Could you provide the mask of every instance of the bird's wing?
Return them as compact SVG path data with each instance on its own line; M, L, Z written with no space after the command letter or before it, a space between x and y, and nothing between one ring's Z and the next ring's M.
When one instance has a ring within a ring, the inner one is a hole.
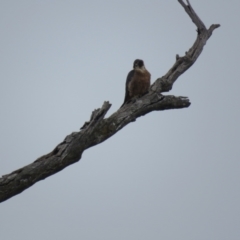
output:
M123 103L121 107L130 100L129 89L129 84L131 81L134 75L134 70L131 70L128 74L127 76L125 90L125 98Z

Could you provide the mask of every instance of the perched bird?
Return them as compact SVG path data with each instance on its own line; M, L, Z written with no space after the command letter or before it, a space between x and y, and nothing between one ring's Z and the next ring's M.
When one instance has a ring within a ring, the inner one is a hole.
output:
M121 107L135 98L140 97L148 92L150 85L150 79L151 75L145 67L144 64L143 60L137 59L136 59L133 64L133 70L131 70L128 74L126 81L125 99Z

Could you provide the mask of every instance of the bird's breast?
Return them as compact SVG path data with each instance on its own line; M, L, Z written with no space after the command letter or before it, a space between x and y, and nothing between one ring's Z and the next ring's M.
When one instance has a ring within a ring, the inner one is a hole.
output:
M146 70L135 70L133 77L130 83L129 84L129 93L131 97L143 95L143 94L147 93L150 86L150 77L151 77L150 73Z

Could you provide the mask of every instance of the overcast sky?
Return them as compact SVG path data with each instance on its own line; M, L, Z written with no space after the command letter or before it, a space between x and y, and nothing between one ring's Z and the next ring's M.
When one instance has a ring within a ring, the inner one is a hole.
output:
M239 16L240 0L223 1L209 0L191 0L192 5L208 28L212 23L220 23L221 27L215 30L196 63L177 80L170 94L189 97L192 104L186 109L153 112L130 124L105 142L84 152L81 161L42 181L0 205L0 240L67 240L126 240L166 239L172 240L240 240L240 109L240 78L239 55L240 49ZM137 58L143 59L152 76L152 82L166 73L174 63L176 54L183 55L192 45L196 37L196 28L177 0L172 1L148 0L20 0L1 0L0 5L0 84L0 176L11 172L30 163L49 152L69 134L77 130L89 119L91 112L106 100L112 103L108 116L117 110L124 100L126 74L131 70L133 61Z

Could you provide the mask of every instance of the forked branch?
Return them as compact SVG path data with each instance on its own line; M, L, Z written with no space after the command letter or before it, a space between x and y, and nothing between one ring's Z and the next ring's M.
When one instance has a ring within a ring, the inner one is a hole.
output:
M57 145L53 151L39 158L32 163L9 174L5 175L0 178L0 203L20 193L37 182L46 178L60 171L71 164L78 162L81 158L83 151L106 140L128 124L134 121L139 117L151 112L156 111L172 109L185 108L190 106L190 102L187 97L164 96L160 93L166 92L171 90L174 83L180 75L193 65L201 53L205 44L210 37L214 29L220 26L219 24L211 25L208 30L194 11L188 0L186 5L183 0L178 0L189 16L197 27L198 31L197 38L192 47L186 52L185 56L180 57L176 55L176 61L170 70L162 77L156 80L150 87L149 93L138 99L134 102L125 105L108 118L104 118L111 105L109 102L104 102L103 106L99 109L94 110L89 121L84 124L79 132L75 132L67 136L64 141Z

